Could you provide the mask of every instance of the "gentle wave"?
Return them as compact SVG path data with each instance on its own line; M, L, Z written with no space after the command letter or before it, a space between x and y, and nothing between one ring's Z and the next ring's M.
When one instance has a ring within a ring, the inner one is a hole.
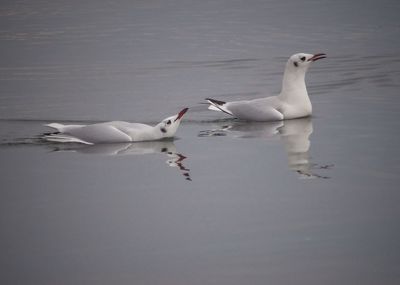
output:
M266 59L248 58L238 58L234 59L209 60L201 61L170 61L159 65L149 66L138 66L134 63L114 64L106 62L88 65L70 64L42 65L11 67L0 67L0 81L19 80L51 80L60 79L65 80L77 78L107 78L117 76L151 75L158 72L162 72L166 70L180 70L197 68L208 69L225 69L230 70L253 69L267 80L270 77L277 77L283 73L284 58L275 58L272 62ZM379 86L399 86L398 79L400 72L400 57L396 55L362 56L338 55L328 56L324 64L315 64L310 71L315 77L315 73L326 75L325 78L319 85L326 85L330 88L337 86L344 86L351 85L361 80L373 81Z

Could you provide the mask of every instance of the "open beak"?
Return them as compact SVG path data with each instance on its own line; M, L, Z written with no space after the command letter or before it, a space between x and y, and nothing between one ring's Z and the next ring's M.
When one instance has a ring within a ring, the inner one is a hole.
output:
M326 54L322 53L316 53L318 54L314 54L310 59L307 60L310 61L315 61L321 59L326 58Z
M185 108L179 112L175 120L174 121L174 122L182 118L184 114L188 111L189 108Z

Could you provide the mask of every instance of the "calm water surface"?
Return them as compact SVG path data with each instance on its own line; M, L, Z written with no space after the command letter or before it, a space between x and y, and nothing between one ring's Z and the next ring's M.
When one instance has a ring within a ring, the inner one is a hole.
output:
M400 97L400 29L398 1L244 1L240 0L188 1L38 1L3 1L0 7L0 153L1 180L0 219L1 236L0 281L4 284L400 284L399 176L400 172ZM249 123L232 120L199 104L206 97L229 100L261 97L279 92L284 65L288 56L296 52L326 52L329 57L314 64L306 77L314 112L312 118L272 123ZM47 129L42 125L54 121L87 123L118 119L155 123L187 106L191 107L174 140L144 143L89 146L41 143L37 137Z

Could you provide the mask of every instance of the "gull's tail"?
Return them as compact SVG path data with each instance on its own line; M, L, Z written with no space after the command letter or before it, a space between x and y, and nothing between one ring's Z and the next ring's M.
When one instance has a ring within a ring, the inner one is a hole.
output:
M232 112L229 111L226 107L226 102L218 100L217 100L210 98L206 98L206 100L210 103L210 107L209 105L208 109L216 111L221 111L228 114L233 116Z
M62 132L64 127L65 127L65 125L57 123L51 123L49 124L45 124L45 126L55 129L59 132Z
M45 124L45 126L55 129L56 131L43 134L42 139L43 139L50 142L69 143L80 143L87 144L91 145L92 143L83 140L73 136L67 133L64 133L74 129L82 127L82 125L65 125L58 123L51 123L49 124Z
M52 134L45 134L42 138L47 141L51 142L66 143L81 143L89 145L92 145L93 143L88 142L72 136L64 134L56 133Z

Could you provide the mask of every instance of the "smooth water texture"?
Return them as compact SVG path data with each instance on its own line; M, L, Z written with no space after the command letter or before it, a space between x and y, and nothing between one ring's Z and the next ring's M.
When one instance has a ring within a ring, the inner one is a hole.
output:
M351 284L400 284L400 232L398 218L400 214L400 132L400 54L400 1L286 1L236 0L190 1L22 1L3 1L0 7L0 98L1 235L0 280L2 284ZM222 100L248 99L277 94L280 89L284 65L290 55L297 52L327 52L328 58L314 63L307 75L307 84L314 111L312 118L269 123L240 122L206 109L203 98L210 97ZM86 146L40 142L39 135L49 130L42 125L50 122L87 123L111 120L126 120L153 124L184 107L190 108L174 139L156 142Z

